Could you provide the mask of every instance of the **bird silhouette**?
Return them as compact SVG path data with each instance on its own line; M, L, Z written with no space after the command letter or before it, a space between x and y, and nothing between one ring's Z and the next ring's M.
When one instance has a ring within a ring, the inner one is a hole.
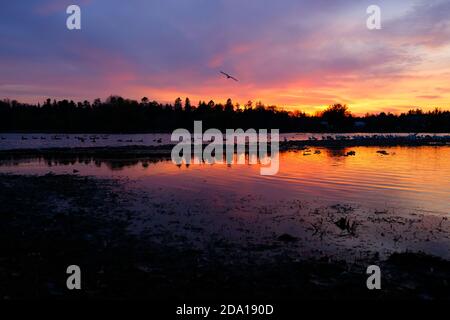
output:
M237 82L239 81L239 80L232 76L227 73L226 73L222 71L219 72L224 75L224 77L225 75L227 79L231 79Z

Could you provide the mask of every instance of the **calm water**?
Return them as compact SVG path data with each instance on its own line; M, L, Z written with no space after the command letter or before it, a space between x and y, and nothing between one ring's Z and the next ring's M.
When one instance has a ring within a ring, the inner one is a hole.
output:
M280 155L280 172L275 176L260 176L258 165L196 165L177 167L169 161L152 162L148 159L130 160L101 160L89 158L78 159L46 159L42 158L0 161L0 172L27 174L66 173L92 176L125 178L134 182L139 188L160 189L175 196L190 198L194 195L206 199L221 199L222 195L251 196L259 197L260 201L270 202L288 199L298 199L328 203L349 203L361 206L381 209L386 208L399 208L411 210L420 210L441 215L450 214L450 147L396 147L384 148L388 155L377 153L380 149L376 147L357 147L349 149L337 149L313 148L310 153L298 152L285 152ZM350 150L356 151L356 156L344 156Z

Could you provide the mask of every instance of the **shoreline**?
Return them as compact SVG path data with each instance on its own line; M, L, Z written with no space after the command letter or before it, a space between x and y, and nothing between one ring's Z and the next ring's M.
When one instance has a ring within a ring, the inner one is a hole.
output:
M170 157L172 149L175 144L163 144L165 145L151 146L134 145L124 146L88 147L64 147L46 148L8 149L0 150L0 156L41 156L45 155L54 156L62 155L67 156L90 155L103 156L107 157L110 156L129 157L138 156L161 157ZM450 146L450 137L430 137L432 136L415 139L408 137L380 137L356 139L338 139L316 140L286 141L280 141L279 146L279 151L300 150L310 147L343 148L352 147L364 147L368 146L379 147L391 147L400 146L409 147L432 146L440 147L443 146ZM203 147L208 145L206 142Z
M72 175L47 175L43 176L0 174L1 193L0 224L0 257L2 261L0 277L0 298L5 299L21 299L33 297L67 299L83 297L89 299L192 299L202 300L240 298L249 298L279 301L296 299L321 300L373 299L377 300L418 299L450 299L450 261L418 252L394 252L385 259L376 254L367 254L352 262L346 262L335 257L298 258L291 252L305 240L294 240L286 235L279 236L273 245L250 248L247 243L237 247L235 244L214 240L202 250L189 241L169 241L179 236L174 230L153 228L140 235L128 230L134 220L139 220L140 214L129 210L127 204L131 196L116 179L102 179ZM74 294L65 289L65 266L76 263L85 271L84 290ZM375 292L367 290L365 285L367 277L365 267L370 264L377 264L383 269L383 290ZM338 214L342 214L342 208L337 208ZM33 290L28 284L33 282Z

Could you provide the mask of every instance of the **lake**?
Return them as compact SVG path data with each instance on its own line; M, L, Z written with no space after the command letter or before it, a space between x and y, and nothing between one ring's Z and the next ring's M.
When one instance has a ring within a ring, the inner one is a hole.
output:
M125 197L126 206L136 213L130 229L138 234L153 233L175 235L175 239L164 239L168 243L175 241L177 246L189 241L200 247L210 244L213 238L247 247L269 246L278 235L287 233L304 240L295 253L301 256L336 256L353 260L357 252L364 254L376 252L381 255L395 251L416 250L450 259L449 215L450 206L450 146L422 146L418 147L368 147L334 148L316 147L306 150L280 152L280 172L274 176L260 176L259 165L236 165L209 164L176 166L171 161L160 158L102 159L90 156L56 158L52 157L3 157L0 163L0 173L31 174L70 174L115 180L127 190L120 195ZM340 229L337 222L344 217L358 226L356 234L349 235L349 230ZM355 151L354 157L347 155L349 151ZM150 135L146 139L161 139Z
M177 193L184 192L195 194L203 194L206 198L211 194L248 194L259 195L270 201L287 198L310 199L332 203L342 201L362 204L374 207L394 207L425 210L442 214L450 214L450 147L391 147L387 148L369 147L361 147L333 149L323 148L311 148L312 152L296 151L282 152L280 156L280 172L274 176L260 176L258 165L233 165L207 164L176 167L171 161L159 161L153 163L147 159L111 159L107 161L90 158L62 159L35 158L16 160L4 160L0 162L0 172L11 172L23 174L72 173L75 169L78 174L91 176L129 178L151 186L160 186ZM349 150L356 151L356 156L345 156ZM380 150L386 151L381 155Z

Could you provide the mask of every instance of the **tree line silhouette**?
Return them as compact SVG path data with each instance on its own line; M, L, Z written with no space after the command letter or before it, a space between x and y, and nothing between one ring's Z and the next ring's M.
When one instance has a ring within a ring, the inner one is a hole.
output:
M450 111L436 110L425 112L417 108L398 115L390 113L368 114L361 117L352 115L346 105L335 104L312 116L300 111L289 112L273 106L267 106L260 102L254 103L250 101L243 105L235 104L229 98L225 104L201 101L194 106L188 98L184 101L178 97L173 104L164 104L152 101L145 97L138 101L115 96L111 96L104 101L99 100L78 102L66 100L59 101L48 99L42 104L34 104L20 103L14 100L0 100L0 132L85 132L126 133L155 132L169 132L178 128L192 129L194 120L203 120L203 128L217 128L223 130L229 128L256 128L279 129L283 132L450 132Z

